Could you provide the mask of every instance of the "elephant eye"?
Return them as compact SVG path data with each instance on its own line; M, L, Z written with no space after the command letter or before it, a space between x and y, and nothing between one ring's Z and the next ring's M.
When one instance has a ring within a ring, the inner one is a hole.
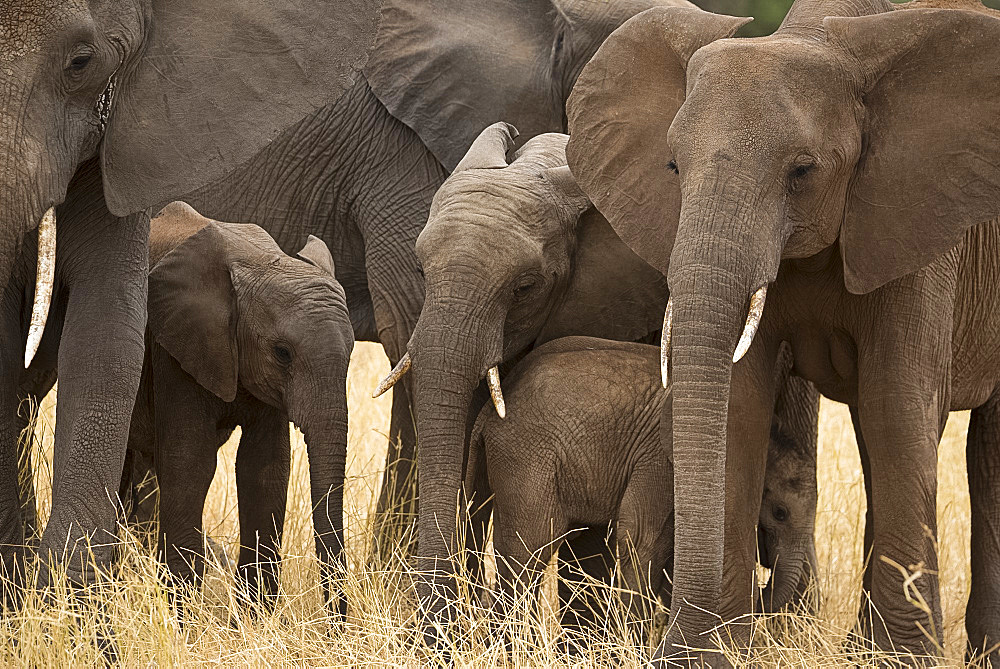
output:
M94 54L92 50L88 49L79 51L70 59L66 69L71 73L78 73L86 69L92 60Z
M291 350L287 347L281 344L276 344L273 348L273 353L276 360L283 365L291 364L293 357Z
M787 509L781 506L777 506L772 509L772 515L776 521L780 522L784 522L788 519L788 514Z
M675 160L672 160L667 163L667 168L672 171L676 174L679 174L679 170Z
M816 167L816 163L810 159L804 159L791 167L789 171L788 178L791 186L793 190L799 187L806 176Z
M522 280L513 290L513 295L516 300L522 300L528 297L534 289L537 283L536 279L531 278Z

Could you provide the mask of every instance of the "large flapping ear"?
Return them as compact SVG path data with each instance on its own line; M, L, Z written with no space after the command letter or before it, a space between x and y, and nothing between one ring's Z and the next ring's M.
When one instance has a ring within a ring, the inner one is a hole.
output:
M391 114L412 128L447 169L453 170L481 129L501 119L511 121L527 136L562 128L563 109L551 85L550 62L554 11L546 1L520 2L507 0L386 0L377 42L365 74L375 93Z
M695 8L694 4L685 0L551 0L564 24L562 51L559 55L557 66L563 70L562 75L565 85L564 94L568 96L580 72L608 36L630 18L650 8L663 7Z
M327 245L319 238L313 235L309 235L305 246L296 254L298 258L328 273L331 278L335 278L335 272L334 261Z
M474 141L454 170L454 174L469 169L483 168L481 169L502 168L508 166L507 153L514 147L514 140L519 134L517 129L511 124L504 122L497 122L484 129Z
M853 293L862 294L923 267L958 244L969 227L1000 216L1000 18L983 12L947 9L912 9L859 18L827 18L824 23L830 41L854 57L863 78L865 119L862 153L848 195L840 239L847 288Z
M350 85L366 61L377 29L379 0L287 0L280 2L265 0L152 0L145 43L136 59L122 65L102 155L106 197L110 211L122 215L168 201L224 176L249 158L281 132L316 109L337 99Z
M576 248L573 261L571 278L563 300L551 313L539 336L538 343L570 335L585 335L624 341L635 341L659 329L662 325L663 307L668 297L665 277L647 264L626 246L598 211L591 207L580 218L576 231Z
M729 36L750 19L718 15L691 8L652 8L628 20L606 40L580 75L567 105L570 135L567 153L569 164L580 185L625 243L649 264L665 275L679 219L680 203L679 179L667 165L673 159L666 142L667 131L685 96L687 61L698 48L720 38Z
M237 392L238 353L233 320L236 302L228 260L227 235L218 223L210 223L164 256L152 269L149 276L148 323L154 339L201 385L225 401L233 401Z

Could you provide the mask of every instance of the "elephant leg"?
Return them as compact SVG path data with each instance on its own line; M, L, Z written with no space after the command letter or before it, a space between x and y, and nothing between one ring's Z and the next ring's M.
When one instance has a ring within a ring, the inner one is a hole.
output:
M510 611L520 609L533 612L537 599L537 586L547 565L557 547L558 538L564 535L567 530L566 522L556 513L544 513L541 509L530 510L522 508L508 510L495 508L494 541L497 569L497 596L494 603L495 610L504 612L508 624Z
M72 583L91 583L96 569L108 564L116 553L117 492L119 488L131 416L143 364L149 222L145 213L120 219L109 216L102 206L99 215L77 215L73 185L66 205L60 208L57 248L57 271L70 289L58 354L59 385L53 471L52 511L39 546L46 563L50 557L67 559L67 573ZM79 187L100 190L100 174L89 174L78 178L95 182ZM51 579L48 568L39 573L39 585L47 585Z
M871 465L867 446L861 428L861 422L857 407L851 405L850 413L857 443L862 469L866 500L866 510L864 522L863 557L864 565L861 600L855 633L862 639L872 639L872 619L871 596L872 574L873 569L872 560L872 550L874 538L874 528Z
M663 494L663 489L670 481L662 472L637 469L630 479L621 502L618 521L618 545L619 567L624 586L627 590L628 618L627 622L632 639L644 645L649 637L650 625L655 607L648 606L651 597L655 597L664 579L664 571L673 547L672 505L669 496Z
M398 550L408 527L412 525L417 515L416 476L416 435L408 389L409 384L405 379L393 388L388 447L380 492L376 510L375 554L386 558L394 551ZM412 542L407 541L407 550Z
M968 652L970 660L986 657L987 666L1000 667L1000 568L1000 488L997 484L1000 476L1000 397L995 395L990 401L972 412L968 434L966 451L971 505L971 590L965 617L969 643Z
M485 558L486 555L490 521L493 513L493 496L489 483L487 462L483 452L474 453L474 449L470 449L469 458L466 464L466 484L472 481L472 490L463 490L469 509L469 524L466 529L465 544L467 577L478 601L484 602L488 595Z
M938 437L947 416L941 394L909 392L893 384L893 388L859 387L861 401L858 410L871 467L871 492L874 523L871 564L872 637L877 647L924 656L938 654L942 632L936 549L936 474ZM906 573L921 572L913 584L917 592L907 592L901 567ZM928 604L929 617L907 600L918 594Z
M594 629L606 612L605 586L610 586L615 557L612 549L615 540L613 531L608 524L599 524L579 531L560 544L558 551L558 582L557 587L561 613L561 625L566 631L585 639L588 631Z
M204 548L203 513L205 501L215 473L218 448L228 435L227 430L220 433L214 404L220 401L195 383L162 348L153 345L151 366L154 382L155 409L154 414L155 446L154 460L160 491L158 547L160 555L167 565L173 579L190 584L201 579L204 573Z
M256 416L251 424L244 425L236 460L236 473L240 526L240 547L238 571L253 601L273 606L278 590L278 574L281 557L281 543L287 498L291 451L288 419L282 412L261 403L254 407Z
M19 414L20 405L16 385L16 381L23 365L20 347L21 338L15 328L6 327L0 340L0 575L3 579L3 603L5 607L18 603L24 576L24 556L26 548L26 523L19 480L20 463L19 446L22 430L26 422Z

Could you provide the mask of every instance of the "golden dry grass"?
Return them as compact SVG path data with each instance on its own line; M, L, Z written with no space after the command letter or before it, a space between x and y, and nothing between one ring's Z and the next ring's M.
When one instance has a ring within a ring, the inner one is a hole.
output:
M283 594L274 612L250 616L234 604L237 592L230 570L210 568L204 592L184 597L184 624L170 605L153 552L128 539L117 577L98 585L75 610L64 591L44 602L31 595L22 612L0 621L0 662L5 666L88 666L99 661L93 640L99 627L88 603L97 602L114 629L122 663L127 666L221 665L238 666L422 666L435 659L417 644L408 575L398 560L377 568L367 559L371 530L370 519L380 482L388 425L389 399L369 400L370 390L389 367L378 346L358 344L348 384L351 403L347 497L350 569L345 585L351 608L350 623L331 627L323 616L312 548L307 468L301 436L295 435L284 547ZM759 665L842 667L848 660L843 643L857 610L862 562L863 483L849 416L844 407L824 401L821 420L817 532L823 601L817 617L785 616L754 625ZM584 656L567 656L558 644L549 606L540 618L523 608L506 626L516 639L511 658L480 621L473 621L456 644L454 659L459 666L525 665L530 666L639 666L642 651L626 643L619 611L613 610L605 630ZM963 614L968 591L969 504L964 466L964 438L969 416L959 413L951 419L941 447L938 507L947 666L960 665L964 644ZM219 454L218 469L205 512L205 528L235 558L238 530L234 468L235 444L231 441ZM52 398L46 399L42 413L43 457L36 471L41 519L47 518L50 497Z

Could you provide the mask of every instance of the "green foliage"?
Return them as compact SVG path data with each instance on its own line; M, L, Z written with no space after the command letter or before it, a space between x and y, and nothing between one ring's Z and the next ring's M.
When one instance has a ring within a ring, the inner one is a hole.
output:
M758 36L770 34L777 29L792 3L792 0L692 0L699 6L708 11L738 16L754 16L754 21L742 28L737 35L744 36ZM996 9L1000 9L1000 0L983 0L986 6ZM892 0L899 3L905 0Z

